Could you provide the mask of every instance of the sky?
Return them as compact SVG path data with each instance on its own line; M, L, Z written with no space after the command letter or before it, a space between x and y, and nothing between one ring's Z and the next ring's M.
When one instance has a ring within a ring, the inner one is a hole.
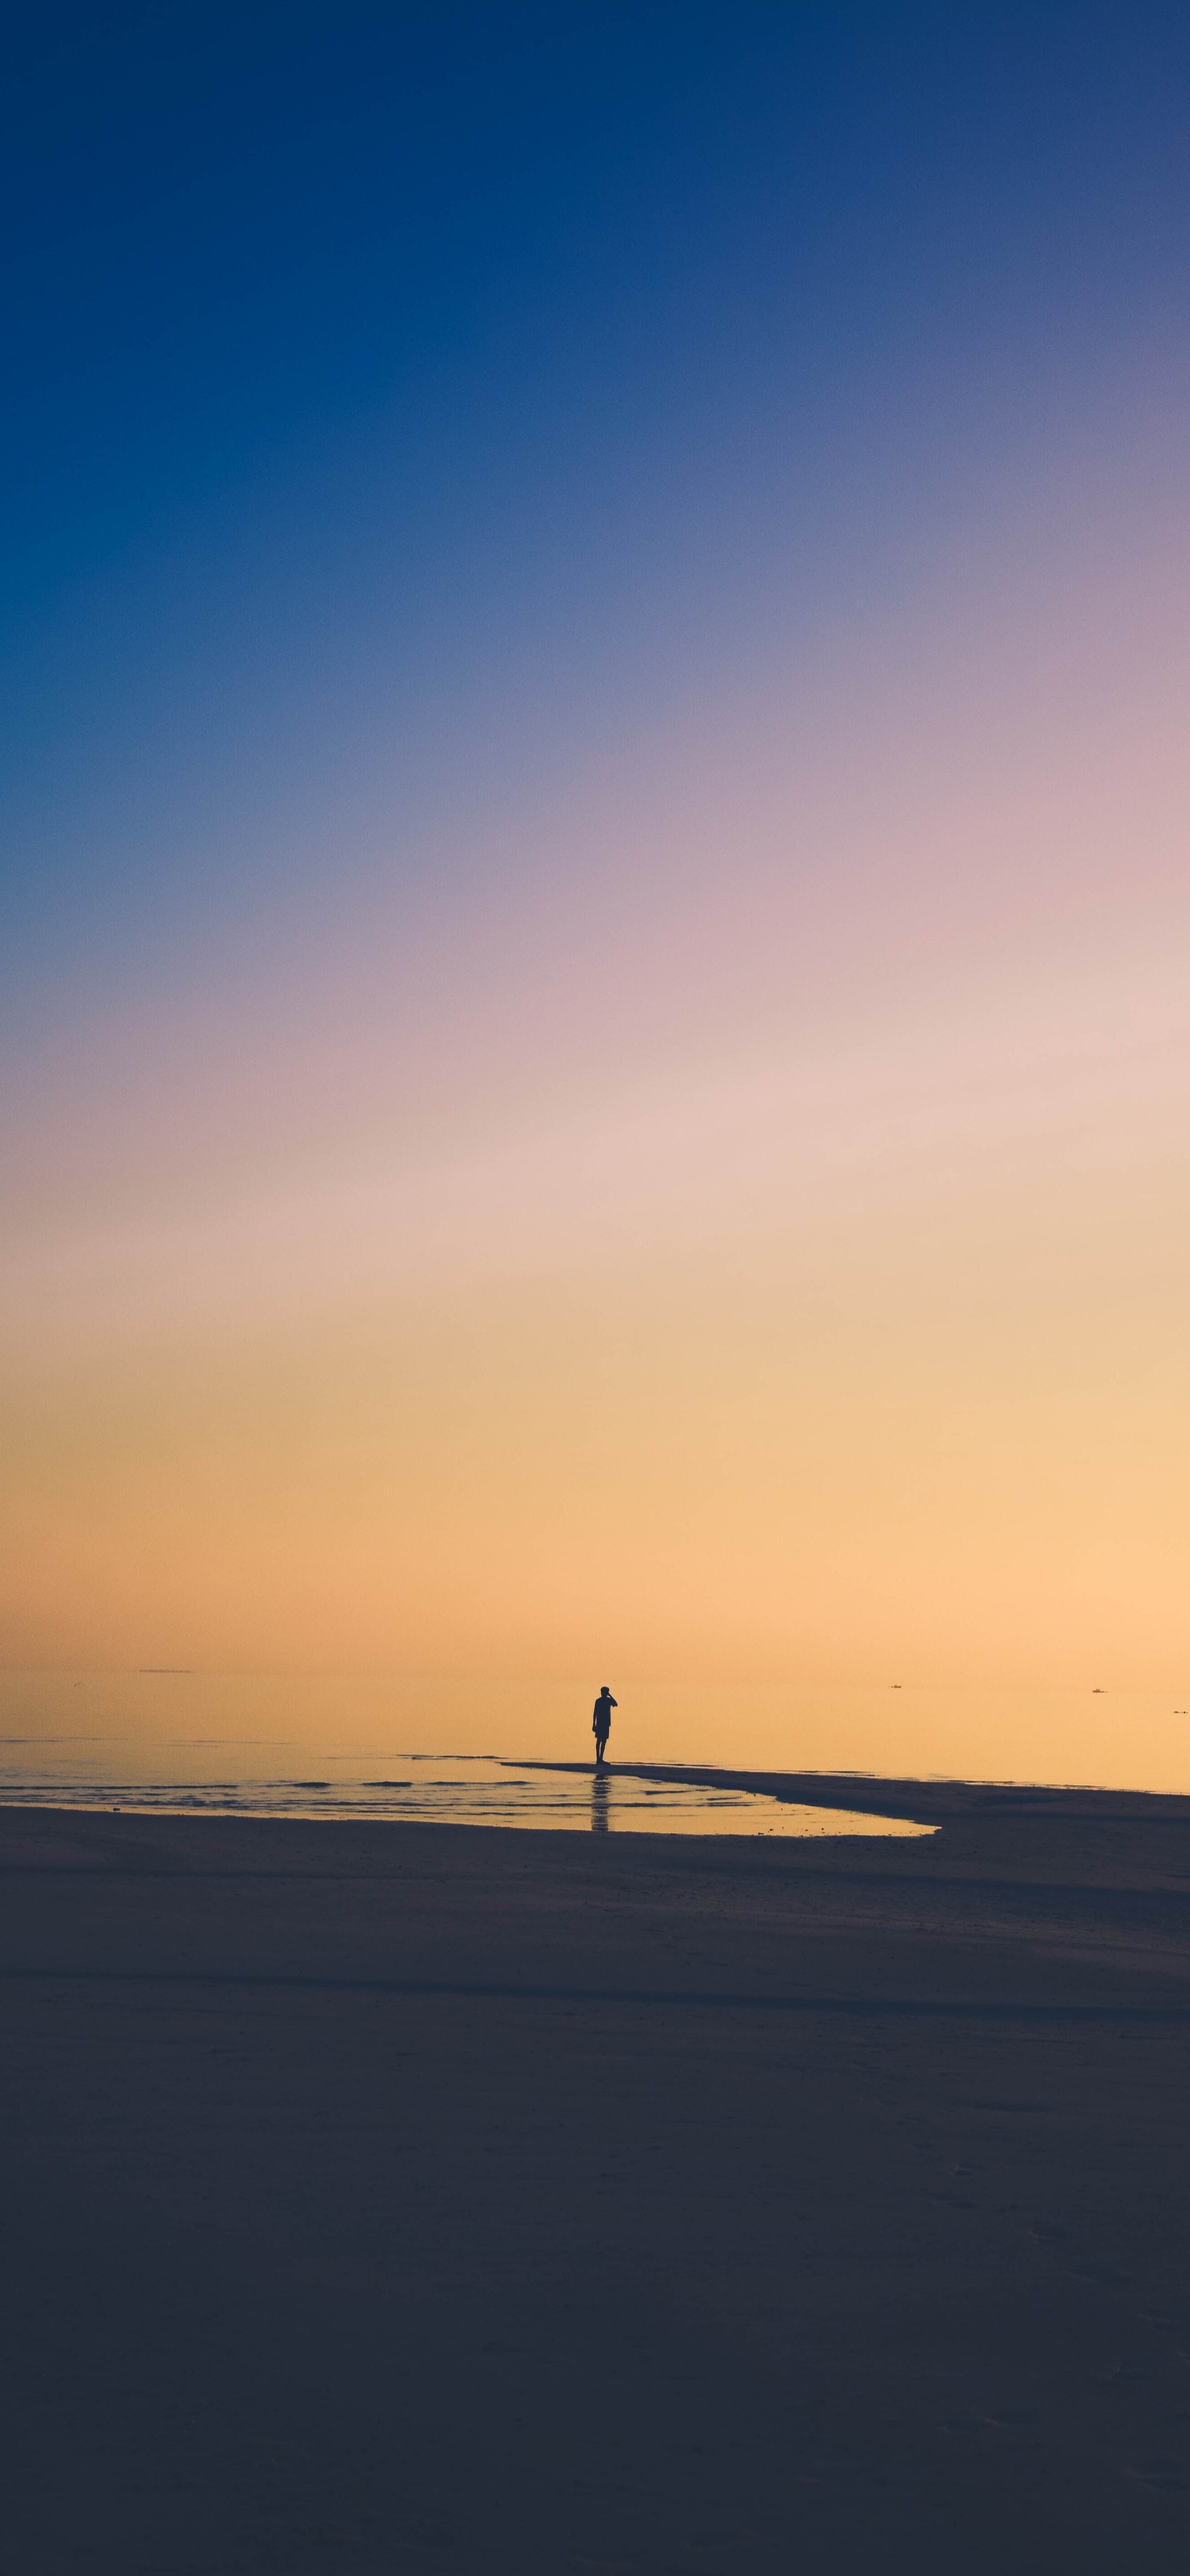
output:
M729 1710L732 1688L1135 1691L1190 1697L1190 1362L1187 341L1190 20L1175 6L853 5L185 5L35 13L18 33L4 112L2 277L8 388L0 428L0 1084L2 1088L0 1659L9 1666L343 1672L499 1688L603 1680Z

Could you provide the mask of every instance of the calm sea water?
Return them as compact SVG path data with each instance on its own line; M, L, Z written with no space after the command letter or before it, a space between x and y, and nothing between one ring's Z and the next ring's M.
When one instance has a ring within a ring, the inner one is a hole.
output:
M75 1808L118 1807L125 1811L403 1820L558 1830L819 1837L839 1834L914 1835L927 1829L900 1821L789 1804L740 1790L641 1779L611 1771L570 1774L482 1757L404 1756L404 1776L372 1780L260 1778L158 1783L80 1778L67 1769L35 1779L0 1775L0 1802Z
M588 1830L757 1833L911 1830L877 1820L759 1800L743 1791L633 1780L615 1768L621 1762L712 1763L728 1768L1028 1780L1190 1791L1190 1694L1115 1692L1106 1683L1054 1693L924 1691L909 1682L851 1691L636 1685L616 1673L611 1777L596 1790L590 1776L528 1767L589 1759L592 1682L479 1685L156 1669L118 1673L0 1673L0 1800L28 1803L317 1815L418 1817Z

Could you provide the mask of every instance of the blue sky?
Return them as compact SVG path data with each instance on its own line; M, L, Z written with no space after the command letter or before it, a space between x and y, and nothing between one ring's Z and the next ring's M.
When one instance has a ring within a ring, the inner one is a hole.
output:
M53 11L24 32L8 99L3 628L10 714L6 883L23 964L78 927L98 947L202 906L201 871L233 902L256 866L273 883L278 818L345 794L396 741L413 805L439 794L462 701L524 754L625 713L815 623L828 602L886 593L983 488L992 512L1057 455L1088 406L1112 406L1115 370L1165 364L1184 309L1188 236L1181 150L1190 30L1174 8L643 7Z

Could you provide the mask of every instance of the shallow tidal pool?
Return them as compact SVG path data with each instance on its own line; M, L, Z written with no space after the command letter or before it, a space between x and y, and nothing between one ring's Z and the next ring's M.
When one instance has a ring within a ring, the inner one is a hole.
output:
M0 1776L0 1803L138 1812L234 1814L285 1817L416 1821L509 1828L629 1833L818 1837L847 1835L920 1836L932 1829L900 1819L787 1802L740 1787L644 1777L609 1764L600 1772L521 1764L497 1755L416 1754L395 1756L387 1776L368 1779L247 1777L212 1780L32 1777L16 1765Z

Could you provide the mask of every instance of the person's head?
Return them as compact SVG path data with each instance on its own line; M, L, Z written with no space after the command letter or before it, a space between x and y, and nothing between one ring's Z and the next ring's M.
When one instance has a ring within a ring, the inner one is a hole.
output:
M601 1691L600 1695L606 1697L610 1697L610 1686L605 1683L601 1687Z

